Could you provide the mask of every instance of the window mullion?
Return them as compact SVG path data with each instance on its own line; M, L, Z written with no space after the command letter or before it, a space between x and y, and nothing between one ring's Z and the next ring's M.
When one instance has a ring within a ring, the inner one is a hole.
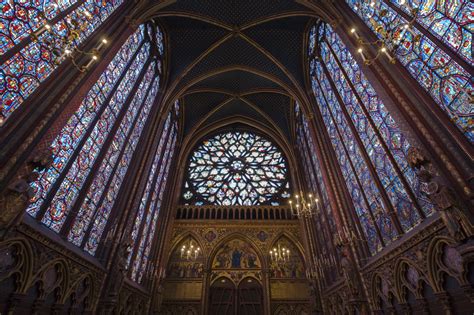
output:
M31 30L31 33L19 42L14 46L12 47L2 55L0 57L0 64L3 64L24 48L35 39L32 38L33 33L37 31L38 29L35 30ZM87 0L80 0L73 4L57 15L52 19L48 21L50 25L54 25L58 23L62 19L66 17L69 14L74 11Z
M318 179L316 175L314 178L316 187L319 197L321 207L321 211L324 218L327 223L324 227L326 230L329 229L329 234L334 231L330 231L330 226L326 210L322 208L324 208L324 200L322 190L322 186L318 181ZM312 152L310 151L310 147L308 143L309 140L306 138L306 134L304 132L303 134L303 144L304 148L307 153L307 157L310 157ZM315 176L316 174L316 167L313 163L312 159L305 159L309 165L310 170L312 171ZM335 251L334 248L333 239L329 239L329 247L325 247L329 250Z
M453 50L454 49L442 41L428 30L416 19L413 24L418 30L438 47L450 56L453 60L470 73L474 72L473 66ZM401 16L407 21L411 21L414 17L401 10L398 6L394 5L391 1L383 0L383 2Z
M107 183L103 183L105 187L99 200L95 207L94 214L90 220L89 226L82 240L81 247L83 247L87 241L91 232L98 210L101 206L116 172L122 158L135 128L138 122L140 115L137 114L123 142L122 147L115 163L115 165L112 165L112 170L108 179ZM76 219L77 215L78 215L92 183L97 172L89 177L89 181L84 184L83 189L83 198L78 200L75 205L74 211L72 211L68 218L69 220L69 227L65 227L65 233L68 233L70 228ZM96 166L98 170L104 161L103 159L109 149L114 137L111 137L108 147L103 147L104 155L101 160L97 159ZM145 105L147 97L151 91L154 81L152 81L148 88L144 98L139 106L140 110L138 112L142 110ZM136 85L130 94L131 99L128 100L130 104L132 103L135 92L141 81L145 79L144 76L142 78L136 81ZM120 119L119 126L120 126L128 109L127 108L118 119ZM143 66L143 75L147 71L150 61L150 60ZM118 132L119 127L117 127L116 133Z
M329 106L326 98L324 94L323 95L328 108L328 112L334 124L334 128L335 128L348 162L351 168L353 174L355 178L365 204L366 204L366 209L370 216L373 225L376 231L382 246L385 246L385 241L381 234L380 229L376 221L369 202L358 175L353 164L352 159L351 159L338 126L331 110L329 110ZM339 94L336 93L336 91L333 91L339 103L341 106L341 101ZM318 84L319 90L323 91L321 84L318 78L315 78ZM327 76L328 71L322 62L321 65L325 71L324 75ZM328 77L328 81L332 83L331 79ZM332 84L332 89L334 90L335 87Z
M327 45L331 52L342 73L351 89L359 104L359 107L362 111L373 130L383 149L386 155L389 159L396 173L416 210L422 219L426 217L419 204L418 201L400 168L380 133L380 130L376 126L372 118L366 108L363 104L364 104L352 83L347 73L335 52L327 40L325 40ZM350 119L350 115L348 113L349 117L346 119ZM345 106L342 110L346 110Z
M93 163L93 165L82 185L76 199L71 206L70 210L62 227L60 234L66 236L78 214L80 208L92 182L106 155L123 120L125 115L130 107L135 93L146 72L148 66L151 60L148 60L143 66L138 77L119 112L116 116L112 127L106 139ZM112 112L111 115L115 115Z
M135 59L143 46L144 42L142 41L132 57L128 62L127 66L120 75L120 78L110 92L108 96L103 102L104 105L97 111L95 116L89 126L87 130L83 135L81 140L74 151L68 159L66 166L62 170L60 175L56 178L55 182L52 186L47 195L36 217L37 221L41 221L42 220L47 209L51 206L51 202L56 194L62 183L69 171L74 162L77 158L82 149L82 148L89 138L92 132L96 126L97 122L101 119L102 115L107 108L110 101L113 97Z
M171 147L174 149L168 151L168 152L163 171L163 178L160 183L159 193L156 205L153 214L153 218L159 215L160 210L163 203L163 198L164 192L166 188L167 181L164 175L168 173L171 166L172 157L173 157L175 149L174 143L176 143L177 135L176 129L171 140ZM144 264L145 255L146 255L147 244L153 242L153 238L157 234L155 234L158 230L160 223L157 218L155 229L152 233L153 227L153 219L151 222L150 227L147 234L147 241L143 249L143 253L141 258L142 264L141 268L137 272L138 277L140 277L140 273L141 271L145 272L149 265L148 262ZM160 206L158 208L158 202L160 202Z
M165 183L167 183L166 176L165 176L168 172L168 168L170 167L172 158L171 158L174 153L174 148L172 151L168 150L166 157L165 165L163 165L163 174L162 179L159 184L158 195L153 211L150 223L150 226L147 231L144 240L145 242L143 247L143 251L140 258L140 264L137 270L136 279L134 280L139 281L140 273L141 271L146 269L148 265L144 265L144 261L146 253L147 248L149 243L153 242L152 237L153 237L152 232L155 233L159 223L157 219L153 228L153 221L155 217L159 215L163 198L162 198L165 187ZM176 141L177 133L173 127L173 136L170 143L172 144ZM160 206L157 204L160 203Z
M153 195L156 190L157 181L162 167L163 160L166 155L166 150L168 146L163 144L161 152L155 152L155 154L160 154L160 156L157 169L156 169L151 187L150 193L146 201L144 213L143 217L140 223L140 226L138 230L137 237L133 246L129 267L129 272L128 270L129 277L131 277L132 267L138 253L139 245L146 222L146 218L149 214L150 208L152 203ZM167 143L172 132L172 126L170 126L164 139L164 144ZM158 143L157 150L160 148ZM169 124L172 124L171 120Z
M350 116L345 107L345 104L331 76L329 71L323 61L321 64L322 67L334 93L339 103L341 111L346 119L348 125L358 145L360 151L376 185L382 198L382 202L384 203L387 208L392 221L396 228L398 235L403 234L403 230L396 214L394 207L391 202L383 185L370 159L357 130L353 123Z

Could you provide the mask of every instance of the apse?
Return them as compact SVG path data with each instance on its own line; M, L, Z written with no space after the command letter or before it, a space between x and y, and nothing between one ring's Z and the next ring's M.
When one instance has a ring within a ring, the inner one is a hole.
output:
M145 314L188 315L395 314L471 314L473 310L474 222L473 211L474 107L472 41L473 5L470 1L359 0L333 1L291 0L187 1L57 0L37 1L3 0L0 13L0 314Z

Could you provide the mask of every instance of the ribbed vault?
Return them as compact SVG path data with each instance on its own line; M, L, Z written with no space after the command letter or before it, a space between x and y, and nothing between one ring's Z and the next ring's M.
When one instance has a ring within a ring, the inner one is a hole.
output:
M184 109L184 125L185 137L194 135L200 130L231 117L250 118L276 131L291 143L290 109L295 100L306 103L307 99L305 84L304 50L308 24L312 19L319 18L333 20L327 12L309 1L269 0L258 1L246 0L237 1L165 1L158 4L143 3L142 9L137 10L134 15L139 20L154 19L161 24L167 36L169 47L167 91L163 98L169 104L179 98Z

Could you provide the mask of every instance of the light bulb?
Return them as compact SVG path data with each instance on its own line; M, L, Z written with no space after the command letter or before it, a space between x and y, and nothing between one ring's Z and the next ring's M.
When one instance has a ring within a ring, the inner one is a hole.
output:
M350 31L351 33L355 33L356 29L354 28L353 27Z
M102 43L105 44L109 43L108 42L107 39L103 38L105 39L102 39Z
M362 47L361 49L360 47L357 51L360 53L364 52L363 51Z

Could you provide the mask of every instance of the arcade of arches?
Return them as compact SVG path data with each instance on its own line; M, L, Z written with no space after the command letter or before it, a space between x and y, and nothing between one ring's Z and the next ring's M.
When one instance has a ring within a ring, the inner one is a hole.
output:
M48 0L40 1L2 0L0 16L0 314L279 314L472 314L474 310L474 91L472 46L474 7L472 1L410 0L157 0Z

